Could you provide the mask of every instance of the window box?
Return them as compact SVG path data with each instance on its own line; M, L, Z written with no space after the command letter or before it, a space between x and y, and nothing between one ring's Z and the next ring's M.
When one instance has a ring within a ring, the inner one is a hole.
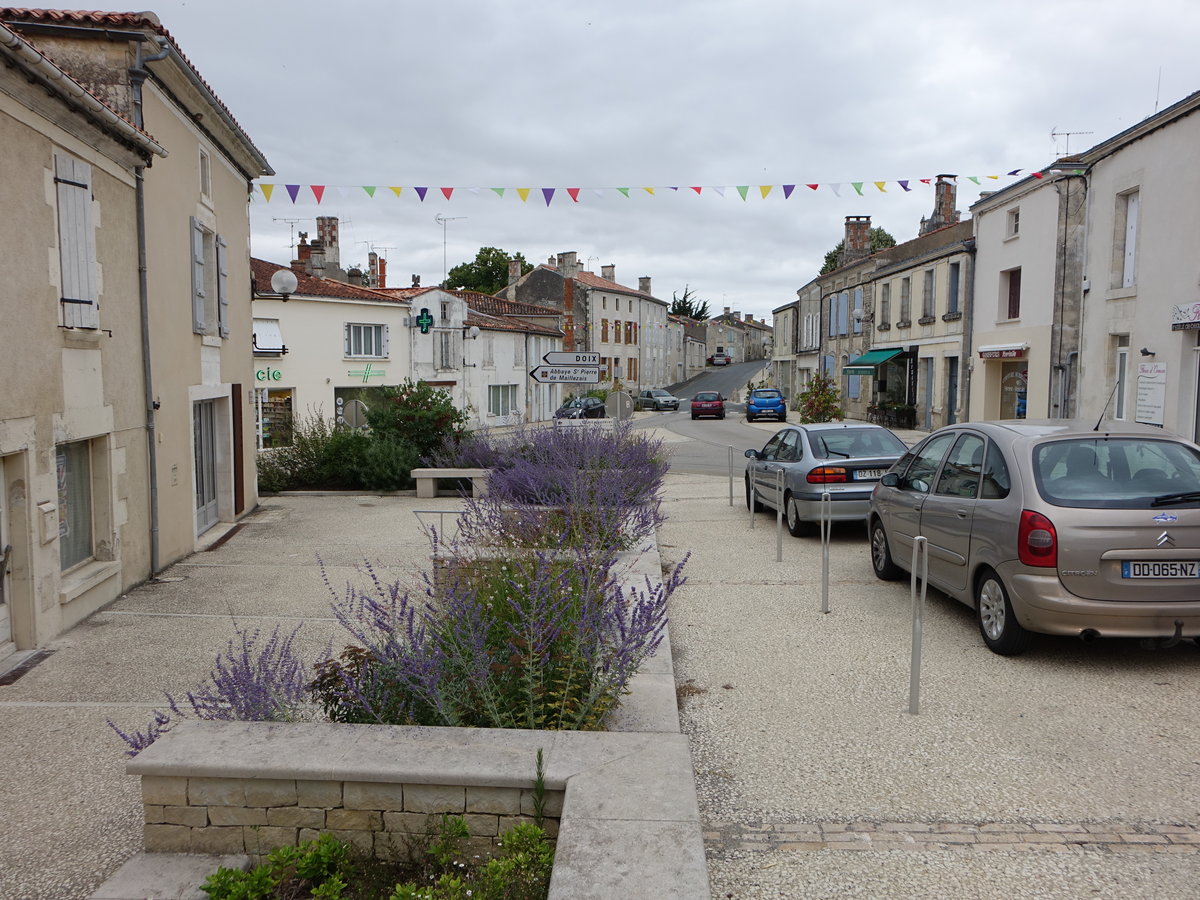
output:
M877 330L881 332L889 331L891 328L891 324L888 322L883 322L877 325Z
M959 320L962 318L962 311L952 311L944 314L941 317L943 321L947 322Z
M912 323L910 320L903 320L896 323L896 327L899 329L903 329L911 327Z
M930 315L920 317L917 324L922 325L928 325L932 324L936 322L936 316Z

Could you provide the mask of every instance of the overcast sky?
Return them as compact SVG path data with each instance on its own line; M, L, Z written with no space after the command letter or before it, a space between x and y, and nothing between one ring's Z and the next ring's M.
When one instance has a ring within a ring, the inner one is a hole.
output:
M639 276L651 276L654 295L668 301L688 285L717 314L725 306L761 317L794 298L842 235L845 215L867 215L903 242L933 210L932 191L917 179L959 174L958 206L965 216L982 189L967 179L1038 169L1066 151L1082 151L1200 88L1200 4L1192 0L1060 0L988 2L802 2L798 0L606 0L599 2L524 0L292 0L287 5L225 0L159 0L151 7L278 172L262 181L304 185L294 205L283 188L252 205L252 253L285 264L292 227L315 235L315 215L339 216L343 265L365 262L370 243L388 258L390 286L440 282L444 267L472 259L482 245L522 253L532 263L571 249L594 271L614 263L617 281L636 288ZM329 185L320 206L313 200L310 184ZM558 189L548 208L541 188ZM412 187L431 189L421 203ZM360 186L380 187L371 200ZM576 204L565 189L582 188ZM781 185L798 185L785 200ZM532 189L523 204L515 189ZM763 200L759 186L776 186ZM860 197L849 183L865 182ZM399 200L386 188L403 186ZM912 180L907 194L895 182Z

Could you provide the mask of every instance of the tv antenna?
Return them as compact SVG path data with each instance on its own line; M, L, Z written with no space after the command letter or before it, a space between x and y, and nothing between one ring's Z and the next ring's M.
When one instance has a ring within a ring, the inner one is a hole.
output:
M306 218L276 218L272 217L272 222L285 222L289 224L289 243L288 247L290 251L294 251L295 247L295 225L302 221L310 221Z
M598 261L599 257L595 256L589 256L586 261L585 270L591 273L591 262L594 260Z
M1057 142L1057 138L1061 136L1066 138L1064 145L1063 156L1069 156L1069 140L1072 135L1089 135L1095 133L1092 131L1070 131L1058 132L1056 126L1051 129L1050 136L1052 141Z
M454 217L448 217L444 216L439 213L435 217L435 221L442 225L443 231L443 266L444 272L442 286L448 288L448 274L446 253L447 239L447 225L448 221L468 218L464 216Z

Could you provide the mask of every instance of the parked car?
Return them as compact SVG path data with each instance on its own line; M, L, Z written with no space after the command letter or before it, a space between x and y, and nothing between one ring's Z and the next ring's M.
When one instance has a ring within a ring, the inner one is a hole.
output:
M975 609L984 643L998 654L1013 655L1026 649L1034 632L1094 639L1102 636L1162 639L1162 644L1200 635L1200 447L1161 429L1119 421L1011 420L942 427L915 446L880 480L870 504L869 534L872 565L877 576L889 580L910 566L915 537L923 535L928 543L928 584Z
M701 416L713 416L719 419L725 419L725 400L719 392L713 391L700 391L695 394L690 403L691 419L696 419Z
M565 418L569 419L586 418L606 418L607 414L604 401L596 397L584 396L568 399L554 414L554 418L559 419Z
M709 358L709 363L714 366L724 366L730 364L732 361L731 357L724 353L716 353Z
M680 400L664 389L642 390L636 401L636 408L640 410L652 410L656 411L671 410L678 410Z
M851 423L821 423L789 426L773 435L761 451L750 449L744 453L748 459L745 480L747 506L757 512L765 506L783 510L791 535L798 536L814 533L821 518L822 494L827 491L830 495L830 521L865 523L872 489L877 481L907 450L907 446L890 431L878 425ZM778 481L781 471L783 475L782 492Z
M773 418L785 423L787 412L786 401L779 389L753 389L747 399L746 408L746 418L748 422L760 418Z

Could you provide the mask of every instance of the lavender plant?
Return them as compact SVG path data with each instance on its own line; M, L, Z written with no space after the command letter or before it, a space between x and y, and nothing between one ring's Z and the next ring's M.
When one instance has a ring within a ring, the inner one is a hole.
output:
M286 720L295 718L308 696L307 666L294 650L295 639L300 630L299 626L291 632L283 635L277 627L263 642L260 629L245 631L239 628L217 659L208 681L178 700L171 693L165 693L168 707L173 716L156 709L145 730L125 732L108 719L108 725L128 744L127 755L136 756L180 719L190 717L209 720L238 720L249 721Z

